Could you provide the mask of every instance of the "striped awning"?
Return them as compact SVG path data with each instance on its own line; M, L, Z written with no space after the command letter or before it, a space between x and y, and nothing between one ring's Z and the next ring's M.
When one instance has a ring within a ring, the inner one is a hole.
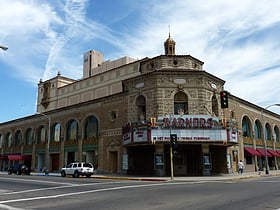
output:
M280 157L280 153L276 152L278 151L272 150L267 150L268 152L269 153L274 156L279 157Z
M245 153L248 153L253 156L260 156L262 155L253 148L251 147L244 147Z
M265 157L265 154L267 153L267 158L268 157L273 157L273 155L267 151L267 152L265 150L264 148L256 148L256 151L260 153L262 157Z

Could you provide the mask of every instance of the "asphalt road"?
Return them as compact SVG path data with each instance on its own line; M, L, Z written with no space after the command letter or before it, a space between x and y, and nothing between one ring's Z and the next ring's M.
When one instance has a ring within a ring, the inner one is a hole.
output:
M225 209L229 210L234 209L262 209L280 209L280 177L264 177L256 179L249 179L230 181L183 181L171 181L163 182L123 180L115 180L88 178L68 178L44 176L30 176L6 175L0 174L0 209L8 209L12 210L21 209L36 209L87 210L98 209L121 210L143 209L147 210L152 209L168 210L172 209Z

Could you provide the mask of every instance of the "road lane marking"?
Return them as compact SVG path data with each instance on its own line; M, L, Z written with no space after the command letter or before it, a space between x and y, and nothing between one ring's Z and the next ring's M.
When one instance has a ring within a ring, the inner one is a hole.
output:
M25 179L12 178L0 177L0 181L1 179L6 180L12 180L24 182L30 182L45 183L57 184L64 185L73 185L72 183L60 182L49 181L41 180Z
M57 198L84 194L101 192L118 190L125 189L134 188L151 187L155 186L172 185L176 185L189 184L189 182L179 182L173 183L175 182L171 182L167 183L158 183L150 184L134 185L130 185L117 187L113 187L100 189L91 190L78 192L69 193L54 195L45 196L33 197L26 198L14 199L2 201L0 201L0 204L12 203L17 202L28 201L37 200L48 199L52 199Z
M45 191L57 189L60 189L72 187L77 187L88 186L99 185L114 184L127 183L131 183L131 181L124 182L122 181L114 181L112 182L93 183L77 184L73 184L65 183L68 185L63 186L51 187L43 188L39 188L27 190L17 191L2 191L1 195L2 194L5 195L9 195L25 193L29 193L39 191ZM217 182L215 181L195 181L193 182L186 182L189 184L201 184L211 182ZM234 182L228 181L226 182L222 182L225 183L236 183ZM49 181L42 181L47 183ZM219 183L218 180L217 183ZM1 188L0 191L1 193ZM53 183L52 181L51 183Z
M26 209L12 207L7 205L0 204L0 209L3 210L24 210ZM29 210L31 210L30 208Z
M149 181L150 184L132 185L123 186L99 189L84 191L69 193L54 195L35 197L29 198L15 199L3 201L0 201L0 204L16 202L25 201L37 200L44 199L49 199L63 197L77 195L83 194L100 192L107 191L119 190L124 189L133 188L150 187L154 186L173 185L180 185L185 184L183 185L190 184L200 184L208 182L206 181L195 181L193 182L173 182L155 183L151 184ZM125 182L121 181L123 182L117 181L119 182L110 182L94 183L76 184L61 186L45 188L43 188L28 190L12 192L4 193L5 195L16 194L32 192L41 191L45 191L55 189L65 188L72 187L78 187L94 185L116 184L123 183L131 183L131 181ZM44 181L47 182L49 181Z
M80 184L76 184L64 186L51 187L45 188L39 188L27 190L8 192L1 193L4 195L9 195L25 193L31 192L42 191L46 191L48 190L59 189L73 187L79 187L86 186L97 185L114 184L125 183L123 182L106 182L102 183L90 183Z
M16 191L11 192L3 193L3 195L9 195L18 194L31 192L42 191L57 189L65 188L74 187L72 186L66 185L68 186L49 187L47 188L41 188L28 190Z

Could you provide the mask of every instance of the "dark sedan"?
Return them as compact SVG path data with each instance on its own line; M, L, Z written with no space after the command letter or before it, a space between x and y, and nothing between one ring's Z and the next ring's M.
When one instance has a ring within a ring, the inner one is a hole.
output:
M19 165L12 167L8 169L8 174L10 175L14 173L14 174L21 175L21 174L30 175L31 169L30 171L30 167L27 167L29 166L22 164L24 165Z

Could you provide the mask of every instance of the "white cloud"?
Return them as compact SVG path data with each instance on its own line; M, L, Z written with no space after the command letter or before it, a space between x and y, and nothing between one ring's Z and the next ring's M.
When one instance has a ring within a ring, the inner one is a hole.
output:
M280 18L278 10L280 6L280 2L270 1L254 1L250 0L240 1L233 0L229 1L222 1L218 0L212 1L206 4L203 0L193 1L174 1L154 1L155 5L145 17L142 25L132 35L126 34L127 43L123 47L124 52L135 57L146 56L154 56L154 53L163 53L163 42L167 37L168 29L168 25L171 25L171 36L176 40L176 54L189 54L205 62L205 70L225 80L226 80L226 88L235 95L250 101L262 104L280 101L277 91L280 87L276 80L279 74L280 49L277 36L280 32L273 28L280 23ZM263 69L269 68L276 65L276 68L270 71L263 71Z
M1 43L8 44L9 50L5 55L4 62L8 64L15 71L10 74L12 74L36 85L40 78L47 79L56 75L58 70L62 71L67 76L77 78L82 74L81 69L81 61L80 57L82 45L88 37L94 37L95 30L100 37L107 28L86 19L86 11L87 1L81 0L59 2L55 5L51 5L49 1L18 1L0 1L0 8L8 8L0 14L1 23L0 27L5 29L0 31Z
M104 6L104 10L112 9L110 19L102 18L108 22L99 22L93 19L92 11L88 11L88 6L93 2L84 0L66 1L59 1L56 5L49 1L37 1L1 0L0 8L7 8L0 13L1 20L0 27L6 29L0 31L1 43L8 43L10 50L5 56L5 61L15 68L19 77L23 77L27 81L37 84L39 78L47 79L55 75L59 69L64 76L68 76L76 79L81 77L82 65L81 55L87 50L91 49L97 45L97 40L105 44L103 48L114 49L114 51L107 50L105 56L114 59L125 55L135 58L152 57L164 53L163 44L168 35L168 25L171 25L171 35L177 43L176 48L176 54L189 54L205 62L205 70L227 81L226 88L235 95L255 103L264 104L280 101L277 91L280 86L275 80L279 77L280 45L278 39L280 18L279 14L280 2L261 0L257 1L249 0L212 0L206 4L204 0L189 1L173 0L152 0L127 4L127 9L121 13L115 12L116 8ZM94 5L102 3L94 1Z

